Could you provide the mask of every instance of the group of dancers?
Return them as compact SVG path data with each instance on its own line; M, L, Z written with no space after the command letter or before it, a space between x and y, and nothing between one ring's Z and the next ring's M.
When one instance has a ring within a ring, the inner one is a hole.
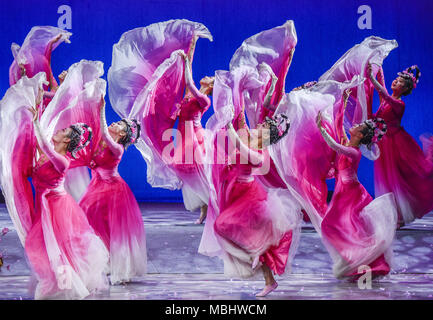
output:
M202 210L197 223L205 223L198 253L223 258L225 274L229 277L249 278L264 275L265 287L255 296L264 297L278 287L275 275L283 276L288 273L300 239L302 219L311 222L333 260L333 271L336 278L355 280L365 272L362 267L369 266L374 277L387 275L391 269L392 243L397 228L433 210L433 170L431 136L423 135L424 152L400 124L406 106L401 98L416 88L421 73L416 65L406 69L391 83L392 95L386 90L382 65L385 58L397 45L396 41L371 36L350 49L319 79L285 92L285 78L294 57L297 37L293 21L259 33L245 40L232 57L229 68L203 78L198 89L193 80L192 63L198 38L213 39L205 25L183 19L157 23L125 32L114 46L112 63L108 71L108 93L111 106L122 119L107 126L105 116L106 81L101 78L104 72L102 62L82 60L60 74L58 84L51 69L51 53L61 42L69 42L70 32L53 27L33 27L22 45L12 44L14 60L10 68L10 87L0 102L0 180L9 213L23 246L34 277L34 295L36 299L81 299L108 286L131 281L146 274L147 255L145 230L138 204L126 182L119 175L118 166L126 149L133 144L140 152L147 165L147 180L150 185L172 190L181 189L186 210ZM375 200L356 178L362 154L375 162ZM327 178L336 180L331 202L327 203ZM213 113L204 128L200 118L213 106ZM379 111L373 113L374 90L380 95Z

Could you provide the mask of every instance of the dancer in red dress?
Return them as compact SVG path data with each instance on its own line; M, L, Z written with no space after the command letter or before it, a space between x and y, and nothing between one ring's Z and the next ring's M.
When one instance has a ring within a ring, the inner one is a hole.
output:
M372 74L372 68L369 64L367 72L375 88L379 94L381 104L374 116L383 118L388 126L388 132L378 144L380 151L380 157L375 163L375 189L376 197L392 191L395 195L400 225L406 224L417 218L421 218L433 209L433 164L424 154L421 148L416 142L404 129L400 124L405 110L405 104L400 97L410 94L417 85L420 76L420 72L417 66L413 66L399 73L397 78L391 84L392 94L387 93L384 81L383 70L379 70L377 80Z

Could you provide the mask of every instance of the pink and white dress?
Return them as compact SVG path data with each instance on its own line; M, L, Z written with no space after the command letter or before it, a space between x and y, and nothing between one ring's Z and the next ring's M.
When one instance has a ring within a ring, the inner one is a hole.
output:
M86 214L90 224L109 250L110 254L110 280L112 284L131 281L132 277L138 277L146 275L147 265L146 240L144 225L140 209L136 200L130 188L118 173L118 167L123 154L123 149L119 155L115 155L108 146L103 146L99 143L99 147L94 154L89 166L92 170L92 178L88 187L80 202L80 206Z
M285 210L296 215L296 211L286 205L283 197L279 197L277 192L268 192L254 176L251 170L258 165L247 164L227 165L221 173L225 176L223 184L215 187L219 189L218 204L219 213L214 224L214 228L218 241L224 252L222 256L224 263L224 275L246 278L256 274L259 269L252 269L252 262L257 256L262 264L266 264L275 274L281 275L286 272L286 268L290 270L290 265L296 250L300 234L300 214L296 218L297 226L292 224L284 214Z
M357 171L361 157L361 151L354 147L347 147L337 143L326 131L322 130L322 134L330 147L338 153L335 165L335 173L336 183L333 196L321 224L321 230L322 238L326 246L334 248L330 252L334 262L333 272L336 278L355 277L365 273L364 266L369 266L373 276L386 275L390 272L392 251L391 247L394 236L397 217L394 197L392 193L385 194L373 200L357 178Z
M206 96L201 95L200 100L192 95L189 95L181 101L178 116L179 121L177 128L181 136L181 141L178 141L174 151L174 168L179 178L183 181L182 192L185 208L190 211L193 211L208 203L209 192L206 182L206 178L199 178L203 171L201 167L206 156L205 143L205 133L201 123L202 115L210 108L210 101Z
M258 179L259 175L266 174L270 160L268 153L243 147L241 141L225 143L227 135L235 138L237 129L247 129L242 108L245 103L243 93L263 85L254 69L249 67L240 67L233 71L216 71L213 98L215 112L206 124L206 150L210 158L204 167L210 185L207 217L199 248L199 253L210 256L219 256L224 262L224 272L226 276L246 278L258 275L260 268L252 269L252 262L258 257L261 264L265 264L276 274L282 275L289 272L292 259L296 251L300 235L301 209L298 202L289 189L283 188L267 187ZM233 123L234 129L226 129L226 123ZM241 154L249 156L241 162L239 158ZM237 152L237 145L242 148Z
M108 253L102 241L95 233L89 223L85 214L74 199L65 191L64 186L65 175L67 168L61 171L57 167L55 158L51 158L50 151L42 149L48 154L48 159L40 158L33 171L32 180L35 190L35 219L27 235L24 248L32 269L35 273L38 281L35 292L35 299L81 299L98 290L107 288L107 280L105 274L108 264Z
M46 83L45 73L41 72L31 78L23 77L7 91L1 102L1 117L0 136L3 142L0 147L1 171L0 179L7 203L8 210L18 235L26 251L31 267L39 281L36 287L35 298L60 298L69 299L84 298L92 292L107 286L105 274L108 267L108 253L104 244L95 234L82 210L75 201L65 190L65 176L70 167L71 159L61 156L54 151L50 143L45 141L57 130L84 119L89 116L93 107L97 107L105 88L98 76L98 63L84 61L70 68L78 72L70 72L70 76L65 81L41 117L41 126L44 130L44 135L39 134L40 145L47 157L39 159L35 166L36 144L32 120L32 115L27 109L34 106L39 89ZM34 206L32 191L28 177L32 177L36 192L36 206ZM86 79L85 90L78 79ZM74 100L74 96L81 97Z

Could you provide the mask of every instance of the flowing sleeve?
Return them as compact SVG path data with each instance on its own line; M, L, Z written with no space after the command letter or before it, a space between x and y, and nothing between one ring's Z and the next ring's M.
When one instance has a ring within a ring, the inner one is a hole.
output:
M283 25L267 30L261 32L247 39L242 43L241 47L236 50L230 62L230 70L233 71L238 68L248 66L257 69L263 62L269 65L278 79L275 85L275 89L269 104L277 107L284 95L285 80L291 61L291 51L296 47L297 41L297 35L293 20L289 20ZM272 116L272 112L263 108L264 99L271 85L271 79L269 76L262 86L248 90L247 94L249 98L246 105L246 110L250 125L253 129L259 123L263 121L266 116Z
M19 64L23 64L26 69L26 75L30 78L40 72L45 72L45 73L49 81L52 74L50 62L52 51L63 42L70 42L69 38L72 34L60 28L48 26L37 26L32 28L26 37L21 47L13 43L12 49L14 57L14 60L9 70L9 81L11 86L18 81L21 76L19 68ZM53 43L54 39L60 35L61 35L59 40Z
M211 34L204 25L186 20L171 20L128 31L123 34L119 42L113 46L113 55L112 64L108 72L109 94L111 105L118 115L123 118L135 118L140 122L142 130L142 136L135 145L139 150L147 164L147 180L154 187L161 187L169 189L179 189L182 185L174 170L170 168L171 150L174 146L171 138L175 120L172 116L181 101L185 89L184 68L184 60L175 52L179 50L188 51L192 39L196 36L212 40Z
M26 236L31 227L34 216L32 187L28 179L32 174L33 163L34 159L36 144L33 131L32 113L27 109L34 106L39 89L46 83L46 78L44 73L39 73L31 79L24 76L8 89L0 103L0 139L2 142L0 145L0 181L1 187L9 214L23 246Z
M346 109L344 125L346 129L371 117L374 87L366 72L366 68L369 61L372 65L372 72L375 77L379 69L378 65L382 65L385 59L393 49L399 46L395 40L388 40L373 36L365 38L364 41L350 49L327 71L319 78L319 81L328 80L334 80L340 82L351 80L355 76L365 77L365 81L352 89L351 96L351 100Z

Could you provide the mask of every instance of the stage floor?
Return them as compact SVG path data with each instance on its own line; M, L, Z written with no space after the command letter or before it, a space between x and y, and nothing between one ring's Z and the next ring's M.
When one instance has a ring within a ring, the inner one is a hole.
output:
M147 236L148 256L148 276L125 285L110 286L110 290L87 298L89 299L216 299L233 300L256 299L254 294L262 289L263 281L243 280L229 280L223 274L223 263L217 258L210 258L197 253L203 226L193 224L199 214L186 212L182 204L161 203L157 204L140 203ZM372 289L360 289L357 284L336 280L332 274L332 263L317 234L308 223L303 226L300 244L292 265L292 274L284 278L277 279L279 283L277 290L264 299L429 299L433 299L433 213L422 218L398 231L393 246L394 252L393 269L390 276L372 284ZM0 238L0 251L3 255L4 263L0 273L0 299L32 299L28 292L30 273L24 256L24 252L7 212L4 204L0 204L0 233L3 228L10 228L9 232Z

